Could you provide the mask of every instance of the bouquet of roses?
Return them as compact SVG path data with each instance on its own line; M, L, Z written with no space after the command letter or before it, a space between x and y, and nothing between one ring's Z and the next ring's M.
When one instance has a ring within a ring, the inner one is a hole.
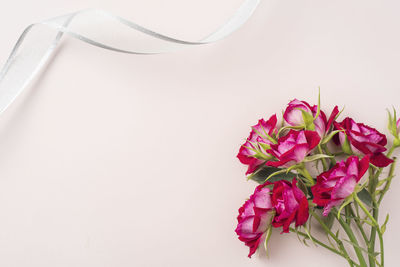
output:
M393 179L396 158L392 157L393 150L400 146L400 120L397 120L395 110L389 114L389 131L394 136L392 144L388 150L387 137L375 129L347 117L340 122L338 120L340 113L337 105L328 117L321 108L319 98L318 105L313 106L304 101L295 100L289 103L283 114L282 124L278 125L277 116L273 115L266 122L263 118L255 125L246 141L241 147L237 156L240 162L248 166L246 174L248 178L259 183L254 192L239 210L238 223L236 230L240 240L250 249L249 258L262 245L266 248L273 229L282 227L282 233L294 232L305 243L312 242L344 258L350 266L384 266L384 247L383 236L389 218L388 214L382 221L379 217L379 207ZM324 239L316 239L310 225L318 223L326 234Z

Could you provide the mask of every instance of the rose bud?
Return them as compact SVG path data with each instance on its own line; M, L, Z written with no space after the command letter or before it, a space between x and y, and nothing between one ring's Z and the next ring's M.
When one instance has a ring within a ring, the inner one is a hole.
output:
M307 155L319 144L320 138L316 131L306 131L308 130L301 131L290 130L288 134L280 138L279 139L277 144L271 144L271 149L266 151L275 157L279 161L268 161L266 164L269 166L277 167L281 166L288 167L294 164L302 162Z
M398 119L396 123L397 128L397 132L400 133L400 119Z
M245 175L253 173L257 168L272 157L265 151L270 148L270 146L273 142L272 135L276 134L276 129L277 119L276 115L272 115L268 121L266 121L263 119L259 120L258 124L254 125L250 134L246 141L239 150L237 157L242 164L248 165L248 169Z
M368 155L372 164L378 167L386 167L394 161L384 155L382 152L386 151L385 145L387 144L386 136L375 129L365 125L361 123L357 123L351 118L347 117L340 123L334 122L335 130L342 130L334 138L335 143L341 145L344 152L350 154L354 153L361 155Z
M306 223L308 219L309 215L309 205L306 197L304 193L296 186L297 181L294 177L292 183L285 180L281 180L274 183L274 186L272 192L272 205L275 209L276 214L271 224L275 227L283 227L283 232L288 233L290 224L294 221L296 227L300 226Z
M317 115L318 109L318 105L310 106L306 101L300 101L294 98L288 105L283 115L284 119L289 126L296 126L303 127L309 130L314 130L318 133L321 138L329 131L333 121L339 112L337 105L332 112L328 120L324 112L321 109L319 116L313 121L314 129L308 129L307 124L304 117L303 112L309 113L309 117L313 118Z
M320 174L317 178L317 183L311 189L314 197L313 202L319 206L324 207L323 215L327 216L332 208L332 207L341 205L344 200L353 193L356 186L359 181L368 169L369 165L369 157L365 156L360 162L357 156L350 156L346 161L342 161L338 163L331 169Z
M391 134L394 138L393 143L393 149L400 147L400 124L400 119L397 120L396 111L394 108L393 113L393 114L388 110L389 119L388 124L388 129Z
M260 185L255 190L255 191L239 210L239 214L237 218L238 222L237 228L235 230L239 237L239 240L243 241L250 249L248 257L251 257L256 251L260 244L263 244L267 237L267 233L271 225L272 217L274 214L271 202L271 190L264 185Z
M396 134L395 138L393 142L393 144L395 148L400 147L400 118L398 121L397 119L396 126L397 136Z

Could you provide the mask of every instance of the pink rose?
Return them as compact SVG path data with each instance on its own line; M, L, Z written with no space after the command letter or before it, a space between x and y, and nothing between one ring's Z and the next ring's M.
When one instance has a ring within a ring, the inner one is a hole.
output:
M385 145L387 144L387 140L385 135L379 132L375 129L365 125L361 123L357 123L351 118L347 117L340 123L334 122L334 125L337 130L344 130L336 135L334 140L337 144L341 144L344 149L346 149L347 141L350 146L351 151L357 154L366 155L370 156L370 162L374 165L378 167L386 167L394 161L385 156L382 152L386 151Z
M302 110L308 113L313 117L315 117L317 113L318 109L318 105L310 106L306 101L300 101L294 98L288 105L283 115L284 119L288 125L293 126L305 126L305 123L301 109ZM315 127L315 131L318 133L321 138L326 134L326 132L330 130L332 123L339 111L336 105L330 116L328 120L324 112L320 109L320 115L315 119L314 123Z
M273 209L271 201L270 189L264 185L259 185L255 190L254 194L250 196L250 199L245 202L243 206L239 210L239 214L237 218L238 222L237 228L235 230L239 237L239 240L243 241L250 249L249 256L250 257L254 254L260 244L262 244L265 240L267 231L271 224L271 216L273 216Z
M267 134L271 136L277 132L276 127L277 119L276 115L272 115L268 121L264 121L264 119L259 120L258 124L254 125L250 134L245 143L241 147L237 156L242 164L248 165L248 169L245 175L253 173L261 164L265 162L272 157L266 151L266 150L272 142L268 139Z
M271 225L276 228L283 227L283 232L287 233L291 223L295 222L296 227L305 224L309 216L309 207L307 199L304 193L296 186L297 180L293 179L292 183L285 180L281 180L273 183L268 182L258 186L250 197L239 210L239 214L237 218L238 222L236 232L240 240L244 242L246 246L250 247L249 258L253 255L260 245L264 243L267 236L267 232ZM273 185L272 191L266 186Z
M295 227L305 224L308 219L309 215L309 208L308 201L304 193L296 186L297 180L293 179L292 183L285 180L281 180L274 183L272 195L272 206L275 208L276 214L273 220L272 225L275 227L283 227L283 232L288 233L290 224L295 221Z
M288 134L284 136L279 139L277 144L270 144L271 149L266 151L278 159L278 161L268 161L266 165L277 167L284 165L285 166L290 166L294 164L302 162L307 155L319 144L320 138L317 132L313 131L306 131L308 130L300 131L290 130Z
M338 162L331 170L321 173L317 178L317 183L311 189L314 197L313 202L319 206L324 207L323 215L327 217L332 207L341 205L344 200L353 193L356 185L368 169L369 165L369 157L365 156L360 162L357 156L351 156L345 161Z

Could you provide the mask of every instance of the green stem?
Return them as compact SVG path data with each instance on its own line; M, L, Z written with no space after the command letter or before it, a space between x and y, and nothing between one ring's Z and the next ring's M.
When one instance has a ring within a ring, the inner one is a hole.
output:
M392 146L388 152L387 155L387 157L390 157L396 148L395 146Z
M331 247L327 245L321 241L317 239L313 236L307 234L295 229L290 227L290 231L294 233L296 233L305 238L308 239L312 238L311 242L312 241L321 246L327 249L336 254L344 257L343 253L342 253L335 248Z
M383 169L384 168L381 168L377 171L375 172L370 166L370 170L368 186L368 190L373 199L375 199L376 193L376 188L378 184L378 180L381 173Z
M374 252L375 254L375 245L376 233L378 233L380 250L380 254L381 262L380 266L384 267L385 261L385 255L382 232L377 221L378 219L379 209L375 201L374 203L374 207L375 207L372 212L372 214L366 209L364 205L360 205L361 208L367 215L375 226L371 228L371 245L368 249L368 252L373 255ZM370 265L375 267L375 258L370 255L369 259ZM360 204L361 200L357 198L356 201ZM371 263L372 259L373 261L373 265Z
M397 160L395 156L394 161L391 165L390 170L388 175L387 180L383 189L381 192L381 193L378 200L378 205L380 204L383 199L384 196L389 189L393 178L394 176L394 172Z
M346 223L350 225L351 223L351 218L350 205L347 205L344 209L345 211Z
M378 231L378 235L380 242L380 256L381 262L380 266L384 267L382 266L384 266L384 247L383 236L381 231Z
M380 231L379 226L377 222L379 213L379 209L375 199L375 196L373 194L373 211L372 209L373 214L371 216L371 214L358 197L357 194L354 194L354 198L357 203L372 222L372 224L375 226L371 226L371 230L370 235L368 246L368 250L369 266L371 267L375 267L376 265L375 263L376 257L374 256L375 250L376 233L378 232L381 240L381 243L383 242L382 235ZM381 255L381 261L383 261L383 255ZM381 249L383 249L383 244L382 244Z
M310 186L311 186L315 184L315 182L313 178L308 171L304 165L302 167L298 169L301 174L306 178L308 183L306 184Z
M374 225L371 229L370 246L368 247L369 257L370 266L375 266L375 257L371 256L373 255L375 251L375 247L376 233L378 233L378 235L380 242L380 253L381 265L379 266L384 266L384 250L383 235L380 229L379 225L377 221L378 219L379 209L376 203L376 201L374 201L374 207L372 216L366 207L365 207L357 196L355 196L355 199L360 206L366 214L371 220Z
M375 257L371 256L375 253L375 244L377 228L375 227L371 227L370 237L370 241L368 249L369 255L369 259L370 267L375 267ZM379 212L378 207L375 200L374 202L373 200L373 218L376 220L378 218Z
M371 188L370 186L370 192L373 197L376 195L376 185L383 170L383 168L379 168L379 169L376 174L373 178L373 185L375 185L375 188ZM392 146L386 155L389 159L390 158L396 147ZM394 166L395 162L394 163L393 161L392 166Z
M358 242L350 226L343 220L342 216L339 217L339 218L335 216L335 217L339 222L342 227L348 236L353 245L354 250L356 254L360 264L360 266L367 266L366 262L364 258L361 250L358 244ZM337 212L336 209L333 209L336 215Z
M336 161L334 157L335 155L333 153L332 154L325 143L324 145L322 145L323 150L330 156L334 156L331 158L330 157L331 164L334 165L336 164Z
M394 161L391 166L390 169L385 185L379 196L377 203L375 203L374 207L376 207L373 212L373 216L377 221L378 217L378 208L383 199L384 196L389 189L393 178L394 176L394 172L396 164L396 157L394 157ZM383 235L381 231L378 231L378 235L380 242L380 252L381 266L384 266L384 248ZM388 156L390 156L392 152L393 154L394 148L393 146L389 151ZM371 233L371 237L376 235L376 229L373 234L372 230ZM373 240L375 244L375 236Z
M379 197L378 201L376 201L376 193L372 194L373 198L373 213L372 217L374 218L375 222L377 222L379 214L379 206L386 192L389 190L392 179L394 177L394 173L396 161L396 158L394 158L394 162L392 164L389 172L388 179ZM376 234L377 232L380 242L380 252L381 266L384 267L384 249L383 236L378 224L376 227L371 227L370 245L368 250L370 254L374 253L375 247ZM369 257L370 267L375 267L375 259L371 256ZM390 157L394 151L396 147L392 146L388 152L386 157ZM380 167L374 179L378 180L380 175L384 169Z
M336 254L346 259L351 267L357 266L357 265L354 261L350 259L348 255L343 253L344 252L339 251L335 248L328 245L317 239L313 236L310 234L304 233L295 229L291 227L290 226L290 231L299 235L305 238L310 240L310 238L312 239L311 241Z
M359 230L361 234L366 245L368 245L369 241L369 240L361 223L360 218L358 215L357 217L351 205L348 205L351 216L353 217L357 227Z
M349 262L350 266L354 266L354 264L346 250L344 246L342 241L335 235L323 221L313 210L310 210L311 215L316 219L328 235L332 237L338 245L342 253L344 258Z
M371 216L370 212L366 209L364 205L359 205L363 210L367 216L367 217L371 218L372 216L373 220L371 221L377 221L379 213L377 201L376 203L376 185L377 187L379 177L383 169L384 168L380 168L376 173L370 168L369 187L369 191L372 198L373 210L372 208L373 215ZM368 252L369 266L371 267L375 267L376 265L375 260L376 262L376 257L374 256L375 250L375 243L376 239L377 227L375 226L371 226L369 242L368 247ZM355 198L358 204L361 202L358 198ZM356 194L353 195L357 196Z
M324 171L327 171L328 169L327 163L325 159L326 158L323 158L321 159ZM324 154L322 150L320 143L318 146L318 150L320 154Z
M362 202L358 197L357 194L354 193L353 195L355 200L356 200L357 203L368 217L370 218L372 222L375 226L375 227L379 227L379 225L375 217L376 216L371 215L371 214Z

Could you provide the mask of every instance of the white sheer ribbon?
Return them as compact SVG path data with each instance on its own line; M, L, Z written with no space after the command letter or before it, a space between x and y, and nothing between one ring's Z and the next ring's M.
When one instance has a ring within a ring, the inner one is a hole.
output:
M261 0L246 0L239 8L230 20L210 35L197 41L188 41L176 39L150 30L125 19L100 10L92 9L84 10L40 22L27 27L18 40L0 74L0 114L4 111L38 74L54 52L62 37L65 34L97 47L118 52L130 54L155 54L180 49L186 46L212 43L222 39L235 31L249 19ZM102 28L100 37L95 35L93 29L98 27ZM130 43L126 38L135 34L135 41ZM120 38L124 39L123 45L128 47L122 47Z

